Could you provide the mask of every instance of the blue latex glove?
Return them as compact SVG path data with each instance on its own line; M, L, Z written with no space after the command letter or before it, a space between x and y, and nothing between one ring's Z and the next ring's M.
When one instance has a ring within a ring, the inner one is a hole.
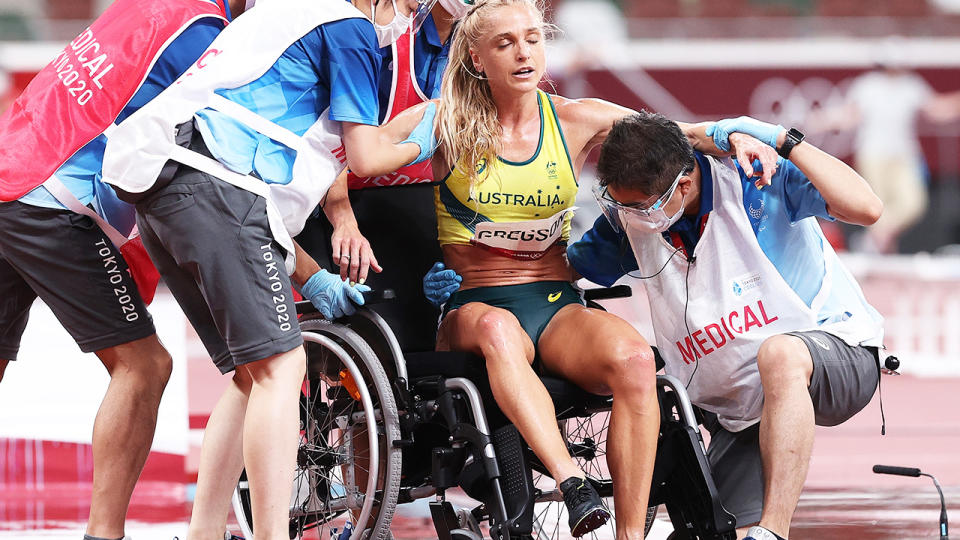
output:
M355 313L355 306L364 304L363 292L367 292L371 290L368 286L359 284L351 286L346 279L342 280L338 275L332 274L322 268L317 273L313 274L301 288L301 294L315 306L325 318L332 319Z
M434 121L436 113L436 104L430 101L425 109L421 120L406 139L400 143L413 143L418 145L420 149L420 153L417 158L408 164L409 165L420 163L430 158L433 154L437 145L434 128Z
M721 120L706 128L706 135L713 138L715 144L721 151L730 151L729 138L730 134L736 132L747 134L776 149L778 136L785 130L783 126L762 122L747 116L741 116L737 118Z
M446 301L452 293L459 289L462 277L451 269L445 269L445 265L441 262L436 262L423 278L423 290L426 297L431 303L438 307Z

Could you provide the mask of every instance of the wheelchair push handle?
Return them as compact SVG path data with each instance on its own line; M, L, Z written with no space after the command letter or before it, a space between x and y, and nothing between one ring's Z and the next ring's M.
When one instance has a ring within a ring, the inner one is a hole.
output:
M364 305L370 305L383 303L391 301L396 298L396 294L394 290L388 288L380 290L373 290L362 293L364 300ZM314 305L308 300L296 301L296 312L300 315L304 314L317 313L318 311Z

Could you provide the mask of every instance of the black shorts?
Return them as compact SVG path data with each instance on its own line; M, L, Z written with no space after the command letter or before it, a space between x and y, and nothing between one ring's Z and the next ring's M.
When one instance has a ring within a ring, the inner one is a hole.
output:
M186 166L179 166L169 183L137 203L137 221L143 242L161 275L199 336L211 358L222 373L233 371L236 366L260 360L292 350L302 344L290 280L284 265L284 250L274 240L268 224L265 198ZM198 132L194 131L189 144L193 150L209 155Z
M91 218L70 211L45 208L14 201L0 204L0 330L0 360L15 360L33 301L39 296L73 338L83 352L93 352L155 335L155 328L122 256L112 243Z
M879 381L878 350L874 347L850 346L838 337L822 331L788 333L804 341L814 361L809 391L814 407L816 424L822 426L835 426L849 419L865 407L873 397ZM704 425L712 435L707 453L714 479L724 507L736 516L738 528L758 523L762 509L764 484L759 442L759 423L736 433L723 428L711 413L706 413Z
M478 302L509 311L515 316L536 347L540 337L549 322L560 309L569 304L584 304L581 293L572 283L563 281L544 281L525 284L491 287L482 287L457 291L452 294L444 306L443 315L470 302Z

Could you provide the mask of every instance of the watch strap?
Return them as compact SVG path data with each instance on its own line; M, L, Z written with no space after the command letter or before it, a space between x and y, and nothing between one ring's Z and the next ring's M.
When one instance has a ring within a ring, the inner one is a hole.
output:
M787 132L783 143L777 150L778 154L785 159L789 159L789 156L793 148L798 144L803 141L805 135L795 128L790 128Z

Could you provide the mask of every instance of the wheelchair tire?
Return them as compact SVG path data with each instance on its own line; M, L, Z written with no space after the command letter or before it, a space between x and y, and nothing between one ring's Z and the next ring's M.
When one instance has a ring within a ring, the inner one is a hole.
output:
M335 529L343 530L347 522L372 524L366 527L355 527L351 539L387 540L399 492L401 453L392 443L400 437L396 404L390 383L377 357L357 333L345 326L322 319L301 320L301 329L307 352L307 376L301 392L301 436L290 506L290 539L313 538L327 540ZM234 512L241 529L248 539L253 537L249 495L244 476L234 494ZM365 426L374 424L378 428L372 433Z

